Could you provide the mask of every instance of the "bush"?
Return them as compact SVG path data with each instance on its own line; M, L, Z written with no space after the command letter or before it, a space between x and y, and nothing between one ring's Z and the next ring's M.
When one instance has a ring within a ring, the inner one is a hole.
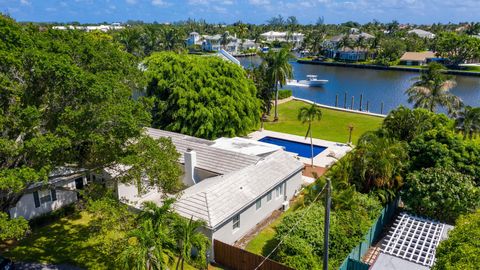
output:
M402 192L402 199L405 203L407 208L417 214L426 216L444 221L451 222L455 220L459 215L474 211L479 204L479 200L480 192L479 188L475 187L471 177L447 168L429 168L412 173L407 176L407 186Z
M286 216L276 228L277 232L276 237L277 242L283 239L283 243L279 247L275 255L275 259L287 265L296 269L322 269L323 246L324 208L319 202L314 202L310 209L306 208L300 209ZM369 228L380 213L381 207L379 201L370 196L358 193L352 189L353 193L349 193L353 199L352 201L340 203L342 196L333 198L334 206L330 218L331 223L329 265L332 269L339 267L345 258L350 252L363 238ZM296 227L289 233L290 230L299 219L301 219Z
M283 99L288 98L292 96L292 90L284 89L283 90L279 90L278 93L278 99Z
M477 269L480 265L480 210L475 211L477 212L460 217L456 222L456 226L453 230L449 232L449 238L441 242L436 251L436 262L432 269L435 270L458 270Z

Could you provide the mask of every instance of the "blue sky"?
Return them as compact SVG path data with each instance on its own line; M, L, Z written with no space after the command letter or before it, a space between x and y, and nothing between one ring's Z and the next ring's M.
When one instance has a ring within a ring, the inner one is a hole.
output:
M419 23L480 21L480 0L313 0L207 0L0 0L0 12L6 12L19 21L52 21L63 22L78 21L83 23L108 22L123 22L129 19L140 20L147 22L169 22L183 20L188 18L205 19L209 22L220 22L231 23L239 20L251 23L264 23L268 18L280 14L284 16L295 15L301 23L314 23L319 16L324 16L326 23L339 23L351 20L363 23L376 19L383 22L388 22L395 19L403 23Z

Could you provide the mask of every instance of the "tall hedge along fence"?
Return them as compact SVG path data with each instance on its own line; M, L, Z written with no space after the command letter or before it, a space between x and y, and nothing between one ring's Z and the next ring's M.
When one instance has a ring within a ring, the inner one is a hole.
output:
M398 197L397 199L388 204L382 211L380 215L371 227L365 236L363 241L359 245L354 248L343 262L339 269L342 270L369 270L370 265L362 262L362 258L374 242L378 241L381 234L385 225L389 224L392 219L393 218L398 207L399 199Z

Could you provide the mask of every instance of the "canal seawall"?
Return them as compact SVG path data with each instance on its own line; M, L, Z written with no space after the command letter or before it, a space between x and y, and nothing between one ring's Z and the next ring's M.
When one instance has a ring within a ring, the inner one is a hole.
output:
M362 69L387 70L399 71L412 72L420 72L423 70L419 68L413 68L393 66L386 66L366 64L343 63L335 62L327 62L308 60L297 60L297 63L301 64L320 65L328 66L343 67L355 68ZM480 77L480 72L475 72L456 70L447 70L446 74L465 76Z
M359 114L377 117L384 118L388 115L373 113L367 111L363 111L343 108L317 103L310 100L299 98L292 96L289 100L285 100L287 101L294 100L304 102L310 104L314 104L319 107L329 109L345 112Z

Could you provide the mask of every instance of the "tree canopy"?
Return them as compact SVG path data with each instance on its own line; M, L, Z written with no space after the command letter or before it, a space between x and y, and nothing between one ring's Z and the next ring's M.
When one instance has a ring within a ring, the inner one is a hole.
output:
M119 45L103 34L53 30L41 31L35 26L21 26L9 18L0 16L0 63L0 164L0 210L7 211L13 207L28 187L37 182L47 183L52 171L60 167L68 167L93 172L122 163L132 168L129 172L130 178L123 179L129 182L142 177L140 171L145 172L160 187L173 188L176 184L180 170L176 167L176 160L166 159L164 155L175 157L176 152L170 141L157 141L153 143L151 138L144 136L143 127L150 125L152 101L146 98L133 99L132 94L142 88L142 75L133 56L121 50ZM138 166L147 156L151 163Z
M480 189L476 187L471 177L458 172L450 168L428 168L412 173L407 176L406 186L402 192L402 198L409 209L420 215L448 222L453 222L459 215L471 212L479 206Z
M480 228L480 210L475 211L477 212L460 217L456 222L455 228L449 232L447 239L441 242L436 251L436 260L432 270L452 270L477 269L480 264L480 256L477 255L480 253Z
M253 81L247 78L246 72L240 67L216 57L206 57L164 52L154 54L144 61L148 83L147 96L155 96L155 106L153 110L153 126L198 137L212 139L223 136L230 136L244 135L257 125L260 119L260 101L257 97L257 92Z

